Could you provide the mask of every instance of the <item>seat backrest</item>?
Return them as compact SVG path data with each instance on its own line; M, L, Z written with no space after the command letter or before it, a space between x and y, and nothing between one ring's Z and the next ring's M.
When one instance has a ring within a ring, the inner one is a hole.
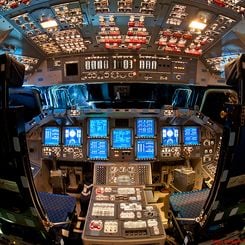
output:
M23 88L18 88L10 89L9 96L9 105L12 106L23 106L24 108L24 118L25 122L31 121L34 117L39 115L42 111L42 107L40 94L39 93L35 88L27 87L21 87Z
M41 204L36 191L33 180L26 141L25 126L23 112L23 107L13 107L9 108L9 88L11 85L16 87L22 85L24 76L24 66L16 63L7 56L0 56L0 63L1 67L0 74L0 83L2 95L2 102L0 112L0 194L1 198L0 207L0 227L5 236L16 237L21 240L27 241L31 244L49 244L48 233L44 226L44 222L48 222L47 217Z
M236 129L232 129L224 128L223 142L215 178L210 194L203 209L201 226L202 233L211 237L219 233L232 232L236 230L242 230L244 225L245 203L245 199L244 195L245 191L245 168L244 164L245 154L245 127L244 125Z
M198 235L202 234L204 236L211 238L220 234L224 235L234 231L243 231L245 224L244 220L245 212L245 142L245 104L243 98L244 91L240 89L244 87L245 77L245 56L243 55L233 63L237 65L237 67L232 66L233 72L239 72L233 77L229 72L228 80L232 77L232 81L227 81L227 83L233 85L234 89L238 89L238 104L225 104L224 109L226 113L221 148L214 182L200 217L200 227Z
M232 86L238 93L239 98L239 102L240 104L244 104L245 102L245 77L245 53L243 54L242 54L237 58L225 65L225 70L226 84Z

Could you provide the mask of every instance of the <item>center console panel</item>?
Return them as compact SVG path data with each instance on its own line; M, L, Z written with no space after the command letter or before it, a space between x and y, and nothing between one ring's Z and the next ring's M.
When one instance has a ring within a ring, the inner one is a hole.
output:
M152 178L151 175L151 168L149 163L120 163L120 162L115 164L113 163L105 163L101 164L99 163L95 163L94 168L94 180L95 184L100 185L142 185L151 183Z
M84 245L122 244L125 243L134 245L147 244L152 244L161 245L165 243L166 236L158 210L155 206L147 204L146 201L143 186L101 186L95 186L92 193L84 230L83 235L83 241Z
M156 206L147 203L144 187L147 184L151 184L151 165L148 163L96 163L94 167L94 185L87 214L83 235L83 241L84 245L122 244L126 242L133 245L149 244L160 245L164 244L166 238L165 231L163 227L159 211Z

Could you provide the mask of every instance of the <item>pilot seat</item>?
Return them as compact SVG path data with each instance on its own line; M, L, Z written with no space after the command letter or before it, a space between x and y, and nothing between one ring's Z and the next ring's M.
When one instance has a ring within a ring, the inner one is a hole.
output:
M240 242L231 244L240 244L244 239L244 230L245 224L244 220L245 208L245 200L244 196L245 190L245 169L244 165L245 153L245 109L244 96L245 90L240 88L244 88L245 74L245 56L244 54L226 66L228 72L227 83L237 90L239 97L239 104L233 104L226 103L224 106L226 114L221 146L217 169L213 184L210 189L206 189L176 193L170 194L170 221L179 240L183 244L214 244L215 241L222 242L218 244L226 244L227 241Z

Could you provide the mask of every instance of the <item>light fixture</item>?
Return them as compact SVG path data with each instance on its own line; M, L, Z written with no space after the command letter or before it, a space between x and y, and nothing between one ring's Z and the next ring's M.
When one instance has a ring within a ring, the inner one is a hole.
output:
M190 24L189 27L192 29L202 30L206 28L205 27L208 25L205 23L197 20L193 20Z
M57 27L58 25L57 21L54 19L45 19L41 21L40 24L42 27L43 28L45 29Z

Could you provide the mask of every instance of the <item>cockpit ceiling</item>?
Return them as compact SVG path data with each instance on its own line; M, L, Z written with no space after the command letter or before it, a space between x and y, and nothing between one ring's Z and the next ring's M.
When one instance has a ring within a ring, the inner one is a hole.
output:
M187 1L153 0L115 0L73 1L55 0L51 1L45 0L0 0L0 52L8 52L26 65L26 71L31 70L45 59L52 57L75 56L73 55L87 56L95 54L101 55L126 53L148 55L188 57L199 59L212 71L217 71L221 69L220 64L228 61L245 51L244 36L245 24L243 19L245 12L245 0L191 0Z

